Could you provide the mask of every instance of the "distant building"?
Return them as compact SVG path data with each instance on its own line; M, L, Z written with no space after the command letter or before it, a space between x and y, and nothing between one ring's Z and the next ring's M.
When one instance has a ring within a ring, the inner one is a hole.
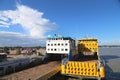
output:
M41 54L44 55L46 51L45 48L39 48L41 49L37 49L36 52Z

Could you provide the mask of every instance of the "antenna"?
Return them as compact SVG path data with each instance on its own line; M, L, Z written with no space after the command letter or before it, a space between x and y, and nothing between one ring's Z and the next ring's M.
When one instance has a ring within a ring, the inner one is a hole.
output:
M54 34L54 36L55 38L60 37L62 37L62 34Z

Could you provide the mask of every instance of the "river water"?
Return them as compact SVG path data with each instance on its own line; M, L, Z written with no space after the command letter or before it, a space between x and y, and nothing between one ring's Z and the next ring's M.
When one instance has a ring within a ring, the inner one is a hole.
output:
M116 47L104 48L100 47L99 50L99 52L102 58L105 60L106 64L106 80L120 80L120 47Z

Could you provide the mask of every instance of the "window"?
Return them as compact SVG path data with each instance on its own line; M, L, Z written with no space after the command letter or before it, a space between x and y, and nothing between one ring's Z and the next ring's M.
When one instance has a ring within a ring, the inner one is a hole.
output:
M63 42L61 45L63 46Z
M64 49L61 49L61 51L64 51Z
M66 43L65 45L67 46L69 44Z
M56 51L56 49L53 50Z
M48 46L50 45L49 43Z
M57 45L55 44L54 44L55 46Z
M65 51L68 51L68 49L65 49Z
M50 50L53 51L53 49Z
M58 43L58 46L60 46L60 43Z
M53 46L53 44L50 45Z
M48 51L50 50L49 48Z

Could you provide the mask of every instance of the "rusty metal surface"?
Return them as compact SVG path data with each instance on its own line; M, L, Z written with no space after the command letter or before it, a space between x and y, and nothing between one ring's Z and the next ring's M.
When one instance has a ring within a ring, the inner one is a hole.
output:
M7 80L47 80L45 79L49 78L55 74L60 71L60 62L54 61L52 62L50 62L46 64L43 64L39 66L35 67L25 70L15 73L11 74L12 75L5 76L1 78L0 79Z

